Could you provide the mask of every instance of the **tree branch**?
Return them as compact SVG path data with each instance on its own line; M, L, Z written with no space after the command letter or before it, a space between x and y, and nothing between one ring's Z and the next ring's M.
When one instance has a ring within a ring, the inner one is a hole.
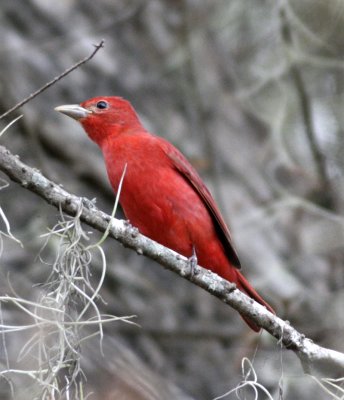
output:
M281 342L285 347L294 351L300 359L306 372L310 372L313 367L326 367L328 371L338 374L338 369L344 370L344 354L336 351L318 346L295 329L287 322L274 315L240 291L236 289L235 285L221 278L217 275L199 266L192 277L190 273L190 266L186 258L140 234L137 229L133 227L126 221L115 219L101 211L89 201L76 196L64 190L57 184L47 179L37 170L21 162L18 157L13 155L4 146L0 146L0 170L6 174L10 179L18 183L23 187L35 193L52 205L62 210L67 214L74 216L80 209L80 203L83 204L80 220L103 233L111 223L109 235L127 247L161 264L165 268L174 272L210 293L243 314L247 316Z
M92 59L99 50L104 47L104 39L94 46L95 48L91 54L83 59L79 61L70 67L37 90L8 110L0 116L0 120L2 119L14 111L15 111L27 103L47 89L63 78L70 73L85 63Z

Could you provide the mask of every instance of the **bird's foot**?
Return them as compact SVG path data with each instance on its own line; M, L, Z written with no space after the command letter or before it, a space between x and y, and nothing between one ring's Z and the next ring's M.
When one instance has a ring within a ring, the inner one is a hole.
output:
M81 200L82 201L82 205L91 210L95 208L96 204L96 198L94 198L91 200L85 197L82 197Z

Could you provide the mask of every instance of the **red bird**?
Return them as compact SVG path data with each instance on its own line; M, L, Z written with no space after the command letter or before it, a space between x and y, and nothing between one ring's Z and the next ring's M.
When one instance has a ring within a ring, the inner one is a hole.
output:
M96 97L77 105L63 105L55 109L79 121L90 138L99 145L103 153L109 178L113 189L117 191L124 168L127 167L120 196L120 202L126 216L134 226L138 228L142 234L187 257L192 257L194 250L200 265L216 273L225 279L236 284L239 289L272 312L274 311L251 286L240 272L240 262L233 246L230 233L211 194L196 171L182 154L170 143L144 129L134 109L129 102L119 97ZM259 331L259 327L244 315L244 319L253 330Z

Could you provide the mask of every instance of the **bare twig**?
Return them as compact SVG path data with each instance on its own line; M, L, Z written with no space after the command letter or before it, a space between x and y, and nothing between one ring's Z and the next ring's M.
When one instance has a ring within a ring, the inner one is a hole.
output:
M0 133L0 137L16 122L23 117L23 114L20 115L14 119L2 129Z
M47 83L39 89L17 104L8 110L0 116L0 120L21 107L37 96L50 87L70 73L85 63L92 59L99 50L104 47L104 39L94 46L95 48L91 54L83 59L79 61L72 66L67 69L62 73Z
M315 164L317 175L320 182L320 189L323 205L327 208L331 210L335 207L333 199L333 196L330 179L326 166L326 160L319 146L314 129L313 121L312 108L303 78L300 70L293 60L289 60L290 70L290 75L294 83L299 100L301 117L303 120L306 135ZM281 26L281 35L287 49L286 56L290 58L288 51L293 45L293 38L292 34L285 10L282 6L280 10Z
M0 146L0 170L17 183L40 196L48 202L68 214L73 216L80 212L80 219L87 224L104 233L111 222L109 236L114 238L125 246L135 250L138 254L142 254L156 261L166 268L176 273L195 284L234 308L242 314L250 318L256 324L263 328L287 347L295 352L301 360L305 370L310 371L311 367L327 367L339 374L339 370L344 371L344 354L339 352L318 346L295 329L287 322L282 320L268 311L262 306L235 288L235 286L217 275L203 268L198 266L194 275L190 278L190 264L186 258L138 233L137 229L132 227L127 222L113 218L95 207L90 201L85 202L80 198L64 190L60 186L44 177L40 172L26 165L13 155L4 146ZM80 203L85 203L81 210Z

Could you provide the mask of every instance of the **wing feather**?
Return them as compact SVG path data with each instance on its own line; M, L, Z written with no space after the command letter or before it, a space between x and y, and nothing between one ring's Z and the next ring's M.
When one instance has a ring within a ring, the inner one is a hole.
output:
M204 203L210 214L214 222L215 228L218 234L218 236L223 246L227 256L232 265L238 269L241 269L241 264L233 244L230 232L211 194L196 171L181 153L167 142L165 142L164 151L171 161L173 166L196 191Z

